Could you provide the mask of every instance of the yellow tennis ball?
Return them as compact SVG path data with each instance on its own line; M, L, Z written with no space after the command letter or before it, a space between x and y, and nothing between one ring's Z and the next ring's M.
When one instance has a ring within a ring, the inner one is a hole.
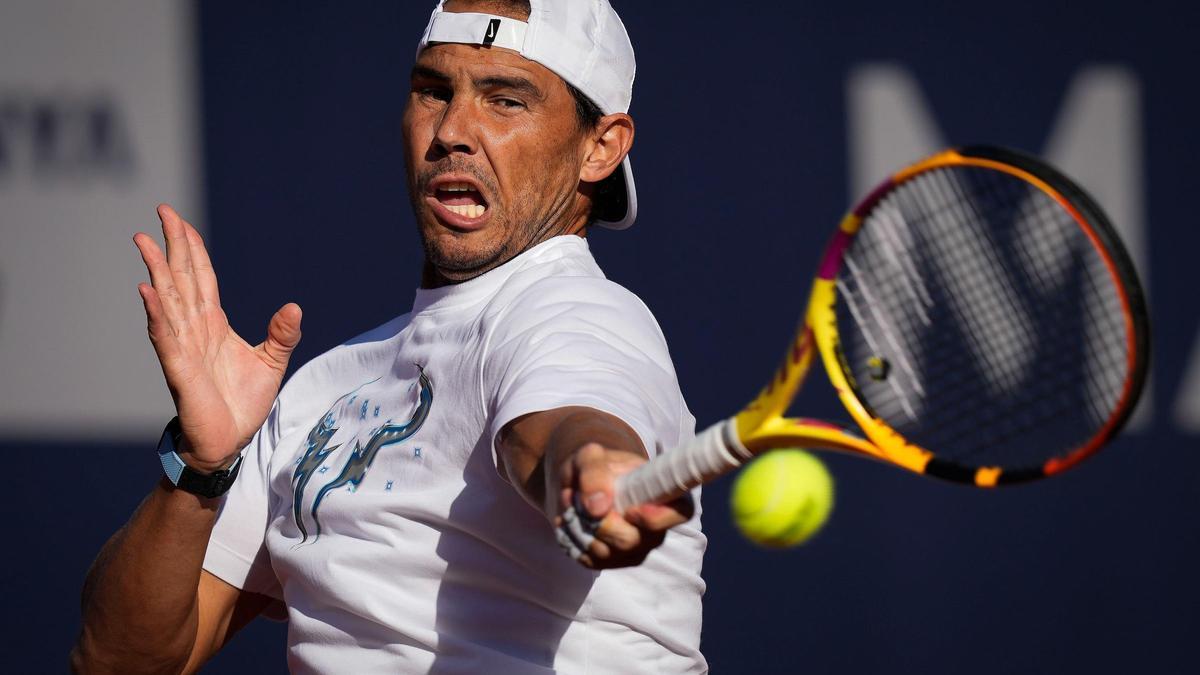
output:
M731 496L731 506L735 523L744 536L762 546L779 548L797 545L812 537L827 520L832 510L834 495L833 481L824 464L814 454L798 449L771 451L757 458L740 472L735 481Z

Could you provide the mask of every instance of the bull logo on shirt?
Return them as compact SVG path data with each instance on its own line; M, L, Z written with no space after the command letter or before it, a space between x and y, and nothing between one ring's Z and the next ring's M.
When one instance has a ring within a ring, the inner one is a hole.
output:
M311 520L314 526L313 539L320 537L321 529L318 511L325 496L334 490L346 486L356 488L361 484L379 451L386 446L402 442L415 434L426 420L433 403L433 387L430 379L422 367L418 366L420 390L417 405L410 419L402 424L395 424L390 421L374 430L365 444L356 439L353 450L337 476L318 491L310 509ZM327 446L338 430L333 412L348 396L353 403L355 391L341 397L308 434L304 454L298 462L293 477L293 517L305 543L309 537L302 508L305 491L314 474L321 469L325 459L342 445ZM362 413L365 419L367 404L364 400Z

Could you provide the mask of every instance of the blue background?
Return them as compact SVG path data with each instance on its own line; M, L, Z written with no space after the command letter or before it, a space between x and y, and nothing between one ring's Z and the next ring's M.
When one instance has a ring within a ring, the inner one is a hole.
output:
M669 340L684 392L702 426L730 413L754 394L781 354L805 299L810 272L829 229L852 199L848 186L845 77L857 63L895 61L916 75L950 142L989 141L1034 151L1041 149L1072 74L1090 62L1123 64L1141 81L1151 304L1155 320L1154 420L1149 430L1126 436L1093 461L1054 481L995 491L963 489L853 458L825 456L838 482L837 508L826 530L806 546L781 553L758 550L734 533L727 511L728 480L705 490L705 527L709 534L703 648L715 672L1121 673L1194 671L1190 646L1200 606L1196 439L1173 428L1170 415L1197 332L1191 194L1198 141L1195 84L1197 10L1150 2L877 3L618 2L640 62L633 109L638 131L634 157L641 204L638 226L626 233L595 232L591 246L608 275L640 295L655 312ZM400 120L414 44L428 16L427 2L205 3L198 5L208 230L230 320L251 342L261 338L268 316L285 301L299 301L306 314L297 364L409 308L422 256L404 189ZM78 592L87 567L104 540L124 521L158 476L148 440L137 446L0 445L15 476L3 489L8 547L0 572L6 671L60 672L78 627ZM210 667L211 672L284 672L284 626L256 620ZM838 415L827 387L815 376L800 405L814 416Z

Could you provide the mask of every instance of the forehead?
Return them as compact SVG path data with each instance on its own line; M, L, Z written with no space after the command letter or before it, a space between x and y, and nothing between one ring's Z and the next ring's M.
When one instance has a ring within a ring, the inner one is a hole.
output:
M516 19L523 21L527 20L529 15L529 1L522 2L518 0L446 0L443 4L443 11L452 12L485 12Z
M425 48L418 57L416 65L431 68L451 78L462 75L473 78L491 74L523 77L537 84L548 92L561 88L565 93L565 82L555 73L541 64L525 58L515 51L504 48L452 43L438 43Z

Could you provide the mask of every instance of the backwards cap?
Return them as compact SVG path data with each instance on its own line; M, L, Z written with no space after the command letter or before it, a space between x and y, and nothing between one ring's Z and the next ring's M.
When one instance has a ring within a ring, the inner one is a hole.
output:
M443 11L444 0L440 0L434 10L417 49L417 55L430 43L459 43L508 48L550 69L593 101L604 114L627 113L631 102L635 65L633 48L622 22L607 0L529 0L531 11L527 22L484 13L456 13ZM612 229L624 229L631 226L636 216L637 201L630 160L626 155L620 171L613 174L617 189L604 197L614 203L604 205L603 214L597 218L597 224Z

